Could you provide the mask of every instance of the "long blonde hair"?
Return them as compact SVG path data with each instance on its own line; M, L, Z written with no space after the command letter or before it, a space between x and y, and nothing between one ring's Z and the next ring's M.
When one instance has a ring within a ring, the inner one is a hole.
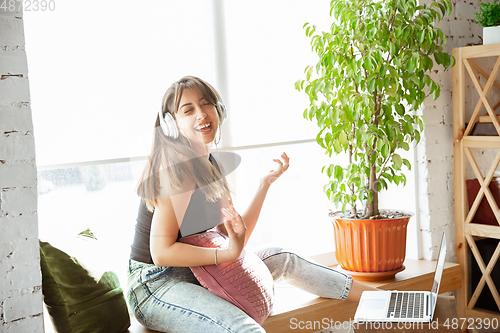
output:
M210 162L192 149L189 140L181 134L176 140L166 136L161 130L159 117L156 118L152 150L142 174L139 179L136 189L137 193L145 202L148 210L153 211L159 197L161 189L160 182L160 173L162 169L172 188L180 190L183 180L183 174L192 179L204 194L209 202L214 202L225 194L230 197L230 190L222 168L219 163L215 162L215 169ZM183 91L188 89L197 91L210 103L217 107L219 100L218 93L206 82L196 77L186 76L171 85L164 95L162 105L162 115L165 116L166 112L170 112L175 119L179 106ZM221 122L221 115L218 107L219 129Z

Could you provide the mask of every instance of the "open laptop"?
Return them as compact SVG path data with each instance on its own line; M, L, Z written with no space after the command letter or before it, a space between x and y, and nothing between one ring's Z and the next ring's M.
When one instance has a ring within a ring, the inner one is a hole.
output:
M364 291L362 295L353 320L358 323L365 322L431 322L434 314L440 284L444 268L446 253L446 239L444 231L443 233L439 253L434 276L432 291Z

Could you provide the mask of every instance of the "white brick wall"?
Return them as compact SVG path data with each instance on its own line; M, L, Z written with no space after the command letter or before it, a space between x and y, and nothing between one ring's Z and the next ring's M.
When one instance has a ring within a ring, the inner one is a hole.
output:
M424 102L425 108L423 112L427 120L427 126L422 139L422 143L417 149L417 162L419 206L417 210L420 224L420 255L425 259L436 259L438 247L442 231L447 232L448 248L448 260L455 260L454 241L454 214L453 139L452 121L453 117L452 94L452 69L444 72L441 66L435 66L431 76L441 87L441 96L435 101L430 97ZM448 40L444 50L450 54L453 48L466 46L470 43L481 43L482 27L474 22L474 15L479 5L479 0L466 1L460 0L452 0L453 6L452 14L444 19L439 25ZM430 3L430 0L425 0L420 3Z
M22 12L6 12L0 9L0 333L12 333L43 332L43 310L39 256L37 216L37 189L34 141L31 114L26 54L24 44L24 36Z

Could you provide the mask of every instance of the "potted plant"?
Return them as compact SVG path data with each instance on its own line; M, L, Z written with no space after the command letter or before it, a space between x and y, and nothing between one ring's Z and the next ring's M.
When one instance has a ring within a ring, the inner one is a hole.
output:
M483 27L483 45L491 44L500 43L500 5L499 0L496 0L492 3L484 2L480 1L479 11L475 13L476 20L475 22L479 24Z
M407 184L402 168L411 169L411 163L399 155L400 149L409 150L411 145L419 142L425 123L423 116L419 115L419 109L427 96L439 97L440 87L428 74L434 65L434 61L446 69L454 65L454 58L442 50L442 46L446 41L444 33L434 25L452 10L452 3L448 0L443 0L420 6L416 0L332 0L330 14L334 20L329 31L315 34L316 27L305 23L306 35L311 38L312 49L319 57L318 64L305 68L306 78L295 83L295 88L309 95L310 105L304 112L304 118L311 120L315 119L319 127L316 139L328 155L346 153L349 160L348 165L331 164L322 168L330 179L325 188L328 198L343 209L334 214L333 222L335 231L337 260L343 269L364 272L393 272L401 269L404 261L406 238L406 226L412 214L379 210L378 203L379 190L387 189L388 183ZM372 251L379 249L381 257ZM402 221L396 217L405 217Z

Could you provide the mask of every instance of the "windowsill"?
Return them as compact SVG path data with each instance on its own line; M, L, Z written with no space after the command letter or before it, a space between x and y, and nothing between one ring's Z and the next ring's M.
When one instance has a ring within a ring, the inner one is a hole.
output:
M310 256L311 259L323 265L330 267L337 265L338 263L335 256L335 252L325 252L327 253L323 253Z
M276 300L273 308L273 312L263 325L267 332L289 332L292 318L294 318L298 321L321 321L325 318L331 318L335 321L349 321L354 315L357 303L323 298L317 296L306 292L285 283L278 283L275 289ZM436 261L418 260L413 260L407 259L405 262L406 269L396 275L393 279L374 282L363 282L365 283L386 290L422 290L427 291L431 290L435 269ZM439 293L444 293L452 291L461 287L461 272L459 264L446 262ZM315 330L301 330L301 332L312 332Z
M341 322L350 320L354 314L358 303L322 298L308 293L285 283L277 283L275 289L276 299L273 312L263 325L266 331L272 333L286 333L291 331L291 321L294 317L295 322L321 321L326 318ZM436 262L423 260L405 260L406 269L396 275L393 279L382 281L365 283L387 290L431 290ZM440 288L440 293L450 292L461 287L461 272L459 264L446 262ZM144 333L153 332L142 327L132 317L132 324L128 333ZM313 257L316 261L331 260L332 253ZM299 332L314 332L318 329L303 329Z

